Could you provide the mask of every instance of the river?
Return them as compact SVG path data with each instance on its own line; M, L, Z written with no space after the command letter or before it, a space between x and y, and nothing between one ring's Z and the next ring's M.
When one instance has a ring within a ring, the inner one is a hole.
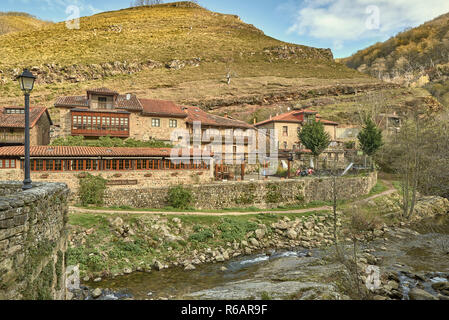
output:
M333 248L309 250L299 248L291 251L273 251L243 257L219 264L201 265L191 271L175 268L147 273L140 272L101 281L97 283L86 283L87 287L104 289L100 299L118 299L129 298L142 300L147 299L269 299L350 299L343 293L335 275L343 270L343 266L334 259ZM396 274L399 285L397 299L409 299L408 292L417 286L434 295L438 294L432 287L432 283L446 281L449 277L449 218L438 218L420 222L407 228L396 228L388 232L386 237L360 246L360 254L370 254L378 260L381 274L386 273ZM93 299L90 295L86 299Z

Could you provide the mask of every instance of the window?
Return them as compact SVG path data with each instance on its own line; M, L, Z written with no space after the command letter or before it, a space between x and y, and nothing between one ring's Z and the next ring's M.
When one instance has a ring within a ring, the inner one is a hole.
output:
M160 119L153 118L152 121L152 127L160 127Z
M288 136L288 126L283 126L283 136Z
M104 108L105 110L107 102L107 98L105 97L98 97L98 107L100 108Z
M288 144L285 140L283 144L284 150L286 150L288 146Z
M24 109L6 109L5 112L7 114L24 114Z
M307 115L306 118L306 120L309 124L315 122L316 120L316 116L314 115Z
M172 128L177 128L177 120L173 120L171 118L169 121L169 127Z

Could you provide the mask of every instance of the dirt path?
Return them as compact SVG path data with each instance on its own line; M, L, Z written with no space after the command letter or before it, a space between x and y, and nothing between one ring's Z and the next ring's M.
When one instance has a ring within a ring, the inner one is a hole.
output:
M251 212L223 212L219 213L207 212L179 212L137 211L115 210L89 209L74 207L70 206L69 208L69 212L88 213L121 214L136 214L143 215L141 214L164 215L186 215L209 216L234 216L255 215L263 213L282 214L289 213L298 214L312 212L325 211L332 210L332 206L324 206L305 209L289 210L279 211L275 211L263 210ZM359 200L354 202L354 204L358 204L370 201L376 199L380 197L387 196L397 191L389 181L383 181L389 188L388 190L365 199Z

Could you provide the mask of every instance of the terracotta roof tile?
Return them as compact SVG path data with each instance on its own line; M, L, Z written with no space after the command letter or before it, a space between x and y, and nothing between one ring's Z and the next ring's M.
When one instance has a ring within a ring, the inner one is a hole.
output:
M325 124L336 125L338 125L338 123L327 120L321 119L321 116L318 115L318 112L312 110L306 109L302 109L304 110L296 110L276 116L261 122L255 124L256 127L269 123L274 122L298 123L302 124L304 121L302 115L305 114L314 114L317 116L317 120Z
M170 157L172 151L177 149L165 148L124 148L75 146L31 146L30 153L32 157L91 157L95 156L110 157ZM15 146L11 147L0 147L0 156L20 157L24 156L24 146ZM177 154L182 155L185 150L179 149ZM192 155L194 151L193 149L189 149L190 154Z
M186 118L187 114L183 111L181 107L170 101L159 100L147 99L139 99L142 106L143 112L144 115L167 116L179 117Z
M118 95L117 100L117 108L128 110L142 111L142 105L136 95L131 94L128 100L128 95Z
M5 109L24 109L24 107L9 106L7 107L0 107L0 127L13 128L24 128L25 126L24 114L9 114L5 113ZM44 113L46 113L51 123L51 119L46 107L32 106L30 109L30 128L33 128Z
M55 103L55 107L88 107L88 101L86 96L67 96L63 97L58 97Z
M55 107L67 107L71 108L82 107L89 107L88 100L86 96L67 96L63 97L58 97L55 103ZM130 95L128 100L128 95L117 95L117 108L122 109L129 110L142 111L142 106L138 98L134 95Z
M118 95L118 92L115 91L108 88L102 87L101 88L97 88L89 89L86 91L89 93L96 93L108 95Z
M187 122L192 123L195 121L200 121L202 125L216 127L238 128L247 129L253 129L255 127L242 121L237 120L218 116L208 113L197 107L185 106L183 108L188 115Z

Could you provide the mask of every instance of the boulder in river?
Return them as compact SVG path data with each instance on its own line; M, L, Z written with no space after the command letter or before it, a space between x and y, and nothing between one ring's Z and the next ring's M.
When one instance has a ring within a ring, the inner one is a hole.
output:
M436 297L426 291L422 289L416 288L414 288L410 290L409 295L410 299L413 300L438 300Z
M93 290L91 294L94 299L96 299L100 297L102 293L102 290L99 288L97 288Z

